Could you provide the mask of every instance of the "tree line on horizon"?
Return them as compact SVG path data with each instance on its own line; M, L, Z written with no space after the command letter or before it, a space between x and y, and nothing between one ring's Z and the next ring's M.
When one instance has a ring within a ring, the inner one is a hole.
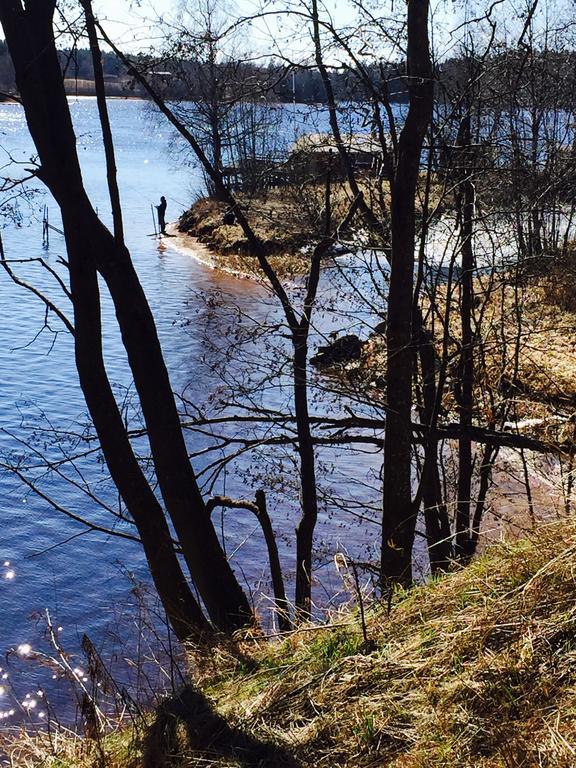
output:
M222 81L231 89L242 87L245 80L258 84L257 91L269 100L283 103L328 104L322 77L317 69L308 65L286 64L271 61L265 66L239 59L215 64L221 72ZM501 48L490 53L491 67L499 70L503 81L514 77L518 62L522 62L522 78L516 87L520 93L539 80L543 81L561 71L562 94L554 96L556 105L570 107L573 90L571 76L576 77L576 50L548 50L531 58L530 62L523 61L523 49ZM331 67L327 65L334 95L338 102L370 99L370 88L379 89L385 82L388 99L393 103L408 103L408 84L405 61L400 60L394 63L372 62L364 67L371 86L365 87L348 67ZM164 98L196 100L203 95L195 85L203 79L207 64L189 53L186 57L175 55L158 57L143 53L131 58L141 72L145 72L160 84ZM58 56L64 77L70 80L94 81L94 65L90 48L75 47L58 49ZM467 77L467 58L455 56L435 64L435 95L440 104L445 98L446 92L457 83L464 84ZM122 81L126 94L144 95L145 91L131 75L127 66L114 51L102 50L101 54L102 68L105 78L117 78ZM5 40L0 40L0 91L7 95L17 93L14 67ZM539 88L539 97L544 105L549 93L546 88ZM183 69L187 74L184 84L182 76Z

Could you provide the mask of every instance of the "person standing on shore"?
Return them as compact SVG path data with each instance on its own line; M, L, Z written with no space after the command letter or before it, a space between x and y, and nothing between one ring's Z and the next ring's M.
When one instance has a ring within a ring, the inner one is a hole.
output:
M165 196L161 196L160 200L160 204L156 206L160 231L161 234L166 235L166 228L165 215L167 206L167 202Z

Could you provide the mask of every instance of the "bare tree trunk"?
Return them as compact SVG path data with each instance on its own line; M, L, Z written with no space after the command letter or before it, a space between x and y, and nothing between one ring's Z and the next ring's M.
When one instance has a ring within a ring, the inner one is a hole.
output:
M414 292L412 321L413 325L413 337L418 344L414 356L414 377L417 382L419 361L421 376L422 398L420 409L420 420L431 430L424 443L424 458L420 480L420 486L413 504L416 514L420 494L424 507L424 515L426 538L432 574L447 571L453 558L450 519L444 498L440 472L440 458L438 453L442 443L433 435L437 424L445 377L441 374L437 379L437 359L433 333L428 331L425 325L420 304L420 294L425 278L424 271L426 239L429 228L429 207L434 155L432 148L434 137L434 128L432 120L429 127L430 154L428 158L425 190L422 205L422 226L421 230L416 281ZM452 283L449 277L448 286Z
M218 173L222 173L223 169L221 129L218 113L218 103L216 102L211 105L209 118L211 141L211 147L213 154L213 165ZM216 200L220 202L226 202L225 196L220 188L209 181L210 191L211 196Z
M358 183L351 158L343 140L338 119L338 110L336 99L329 72L324 61L320 31L320 20L318 0L311 0L311 17L313 29L313 37L315 53L315 61L322 80L328 107L328 114L330 126L338 154L344 170L352 194L357 201L358 209L372 232L377 233L382 236L385 232L382 219L378 219L370 207L365 201L364 194ZM383 145L383 158L388 161L387 167L390 171L389 154Z
M210 628L186 581L172 543L171 534L162 509L142 472L134 454L104 366L100 320L100 306L97 275L93 265L71 260L71 290L74 302L76 363L81 385L111 476L136 524L155 586L177 637L182 640L200 632L207 632ZM74 232L68 232L69 239L75 236Z
M39 154L41 167L37 174L50 190L61 208L71 273L75 273L80 267L95 269L103 276L112 297L147 428L157 478L164 501L177 533L187 565L213 622L220 629L231 632L252 620L250 606L225 556L206 511L187 452L171 387L151 312L126 248L118 243L99 220L85 193L76 150L74 133L63 86L52 26L53 2L42 0L28 0L25 11L18 3L1 0L0 17L15 68L17 81L29 128ZM77 351L77 356L90 354L90 349L83 348ZM89 365L89 361L80 360L81 365Z
M295 602L299 618L309 618L311 614L311 582L313 539L318 514L314 448L312 439L308 409L307 374L308 351L307 346L307 332L294 337L294 357L293 362L295 415L298 440L298 450L300 462L301 488L301 504L302 514L296 530L296 558L297 562Z
M212 497L207 503L207 513L212 515L212 510L217 506L246 509L254 513L257 518L262 530L268 553L278 624L280 632L289 632L292 628L290 617L290 607L286 596L279 554L276 539L267 507L265 494L263 490L257 490L255 496L255 503L244 499L234 500L229 497L219 496Z
M412 471L411 426L413 353L412 348L412 310L414 275L415 233L415 200L424 135L432 115L434 87L428 37L428 1L410 2L407 11L409 106L408 114L398 142L398 159L391 191L392 253L388 305L387 342L387 380L386 393L388 408L385 431L381 571L383 588L393 582L410 583L412 579L412 554L417 512L412 509L411 475Z
M283 632L289 632L292 628L292 624L290 618L290 609L286 596L280 560L276 539L270 518L268 513L265 494L263 490L258 490L255 495L256 501L256 505L259 511L258 517L263 533L267 547L276 606L277 612L278 628Z
M489 443L484 446L480 468L479 487L472 524L471 536L468 551L468 558L471 558L476 552L480 535L480 528L483 520L493 467L499 451L498 447Z
M297 618L303 619L311 617L311 583L313 540L318 514L318 506L316 480L316 464L309 412L307 367L308 363L308 342L311 319L319 282L321 261L323 256L331 244L332 215L331 188L331 167L329 166L325 181L325 229L324 236L313 252L307 284L307 291L299 324L292 328L294 397L299 456L300 460L301 506L302 513L296 532L297 563L295 601Z
M458 399L459 421L463 434L458 443L458 492L456 516L455 547L457 557L464 560L468 556L470 537L470 515L473 467L472 456L472 442L466 434L472 424L474 371L472 318L473 304L473 272L474 268L473 225L475 198L474 188L471 178L473 164L470 157L471 134L470 117L470 106L466 105L466 113L461 124L459 134L460 141L462 189L459 195L462 237L461 258L461 280L460 315L461 329L459 373L459 395Z
M107 179L113 217L115 241L119 244L124 244L124 235L120 195L117 180L117 172L112 133L106 102L105 84L102 60L92 8L91 0L81 0L85 14L86 26L89 39L99 114L106 160Z
M230 189L224 182L221 171L213 166L193 135L174 114L143 76L134 69L135 75L162 112L192 148L222 200L229 204L247 240L251 252L258 260L260 267L280 302L289 328L293 349L293 381L301 474L301 518L297 530L297 561L296 596L295 601L298 615L303 618L310 616L311 600L311 571L313 534L317 518L317 494L315 474L315 459L308 412L307 347L311 318L319 281L321 259L331 244L330 187L330 173L327 174L325 195L327 216L325 236L314 250L307 281L308 288L302 313L297 312L279 278L268 259L263 245L251 225L242 207ZM105 35L106 40L125 63L130 63ZM351 205L351 214L359 204L359 200Z
M433 574L445 571L449 568L452 558L452 544L450 522L446 505L443 498L439 467L439 441L431 432L425 443L425 454L421 480L423 488L422 494L426 535L431 568ZM438 391L435 373L436 359L433 341L422 327L415 326L415 337L417 330L420 363L422 374L423 402L421 421L433 430L436 426L437 417L436 410ZM422 317L418 311L415 321L419 326Z

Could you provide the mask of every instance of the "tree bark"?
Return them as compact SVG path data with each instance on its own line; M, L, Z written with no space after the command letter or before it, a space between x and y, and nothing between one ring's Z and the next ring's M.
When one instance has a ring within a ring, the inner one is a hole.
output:
M242 499L233 499L229 497L219 496L212 497L207 503L207 511L210 515L216 506L245 509L254 513L257 518L262 530L268 553L275 602L278 627L281 632L289 632L292 628L290 617L290 607L286 596L280 559L275 535L267 508L266 497L263 490L257 490L255 496L255 502Z
M221 171L212 164L195 138L186 127L174 114L149 83L138 71L133 70L136 77L162 112L192 148L218 193L220 198L229 204L247 240L251 253L258 259L259 265L280 302L289 328L293 349L293 382L301 476L301 518L297 528L297 570L295 602L298 616L306 619L311 613L311 571L313 535L317 517L317 494L314 461L314 452L309 420L307 378L307 343L311 319L319 281L321 259L331 244L330 191L330 172L326 180L326 205L327 217L325 238L314 249L307 281L308 287L301 316L295 309L280 279L268 259L263 245L253 229L243 209L229 187L225 184ZM125 64L130 63L106 36L105 39ZM355 198L351 211L360 204L359 198Z
M459 170L462 187L459 196L462 238L461 257L461 281L460 316L461 330L459 372L459 395L458 399L459 421L463 434L458 443L458 491L456 515L455 552L458 559L466 560L470 546L470 517L473 471L472 442L465 432L472 426L473 408L474 358L472 321L473 301L473 278L474 260L473 237L473 223L475 199L474 188L471 178L473 166L470 155L471 143L470 105L466 105L466 113L461 124L459 134L460 155L462 165Z
M154 583L171 625L180 641L208 632L210 628L186 581L174 548L169 528L162 509L142 472L131 446L104 367L100 318L100 306L97 275L93 265L71 260L71 282L75 321L75 349L76 363L81 385L111 476L136 524ZM69 230L67 239L75 238L76 232Z
M89 40L94 72L95 87L106 160L107 179L113 217L115 239L118 244L123 244L124 238L122 211L118 183L112 132L107 108L104 76L101 53L98 40L91 0L80 0L85 13L86 26Z
M412 348L412 310L414 275L415 231L415 200L424 135L432 115L434 87L428 37L428 0L414 0L408 4L407 21L408 50L407 59L409 90L409 111L398 141L398 159L391 191L391 220L392 240L387 327L387 381L386 392L388 407L385 432L383 483L383 510L381 576L384 590L393 582L410 583L412 579L412 552L417 514L412 508L411 476L412 470L411 427L413 355Z
M438 452L440 441L433 434L429 434L425 444L425 453L421 479L426 536L432 574L444 572L449 568L453 556L450 523L447 507L443 497L439 468ZM418 350L422 375L423 403L421 419L432 431L436 426L438 389L435 372L436 364L436 357L433 340L421 325L422 319L419 310L415 315L414 335L418 340Z
M294 333L294 348L293 369L295 414L298 439L298 450L300 462L301 492L301 504L302 514L296 530L296 582L295 601L298 619L306 619L311 617L311 589L313 538L318 514L314 448L310 427L307 387L307 332L303 334Z

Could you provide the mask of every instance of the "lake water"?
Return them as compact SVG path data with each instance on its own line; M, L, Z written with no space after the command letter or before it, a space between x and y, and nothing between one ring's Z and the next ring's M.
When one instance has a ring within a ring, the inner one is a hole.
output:
M12 475L2 474L0 488L0 654L20 647L21 655L9 652L0 674L0 725L12 725L26 715L39 722L46 716L43 702L48 696L57 710L71 705L54 678L59 676L49 658L21 658L30 650L54 654L46 637L46 609L63 648L77 653L82 635L86 632L105 658L142 653L134 627L141 612L133 587L137 580L146 581L146 567L137 543L86 531L84 527L55 510L48 497L77 515L108 526L110 521L94 497L85 493L89 485L109 505L117 503L97 455L79 459L76 470L62 466L74 485L43 469L34 452L58 461L65 450L86 449L80 437L87 418L76 375L71 339L52 316L44 329L44 307L34 296L18 287L2 272L0 276L1 335L0 450L4 461L24 462L47 496L40 499ZM287 343L278 334L269 342L252 338L254 329L281 318L277 306L263 286L215 273L182 252L160 246L153 236L151 207L164 194L168 201L167 220L175 220L202 187L198 170L177 165L169 152L172 136L143 101L110 101L127 242L155 316L175 391L208 411L261 379L257 394L250 395L268 407L280 409L290 404L289 378L282 374L269 377L271 363L281 360ZM319 549L317 601L324 606L342 587L331 557L339 549L368 557L380 534L377 526L364 521L378 514L380 456L378 450L367 446L361 454L337 449L321 452L325 498L318 530ZM297 519L297 490L290 451L265 449L258 460L241 458L216 480L213 491L250 497L265 482L288 578L293 567L290 542ZM28 183L26 199L14 191L5 195L2 237L8 260L42 257L57 271L65 252L63 237L51 230L49 248L42 248L42 211L47 204L52 225L58 226L59 216L54 201ZM254 520L237 511L223 520L227 551L265 620L269 613L265 551ZM70 100L86 187L104 222L110 222L103 157L94 99ZM354 265L343 262L342 271L328 270L324 275L317 331L359 327L371 313L349 298L345 313L339 297L342 283L354 278ZM5 158L4 176L22 175L34 155L20 106L3 103L0 107L0 140ZM130 401L131 384L110 301L104 301L105 357L120 400ZM14 265L20 274L46 291L67 311L66 300L45 270L37 263ZM326 116L312 121L309 110L287 108L287 118L306 119L300 130L319 130ZM336 412L332 395L319 380L314 399L316 409ZM330 497L335 491L355 504L360 517L341 514L338 501ZM190 433L190 451L205 447L208 438ZM194 460L198 470L207 466L214 457L201 455ZM56 434L78 435L59 444ZM244 336L248 342L241 349L237 340ZM36 690L47 692L39 700Z

